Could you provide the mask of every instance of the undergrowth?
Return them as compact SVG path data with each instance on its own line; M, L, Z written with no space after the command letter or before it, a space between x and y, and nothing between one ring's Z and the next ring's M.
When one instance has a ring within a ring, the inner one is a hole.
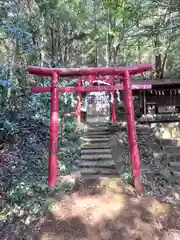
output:
M7 119L2 115L0 119L0 147L3 154L1 154L0 185L1 194L0 199L0 230L5 229L8 224L15 221L28 225L44 216L52 204L53 196L59 193L68 192L72 190L73 186L73 182L68 181L58 182L56 186L52 188L47 186L48 171L49 139L49 127L47 123L49 122L49 112L44 110L48 108L47 101L41 99L41 111L38 111L37 102L33 102L31 98L29 104L25 112L21 111L16 119ZM58 173L64 175L71 172L73 163L78 157L78 135L74 133L75 123L73 118L67 118L64 122L63 146L58 145ZM34 118L34 111L37 110L36 118ZM9 145L10 140L14 145ZM39 113L44 111L44 115ZM61 134L59 130L59 136Z

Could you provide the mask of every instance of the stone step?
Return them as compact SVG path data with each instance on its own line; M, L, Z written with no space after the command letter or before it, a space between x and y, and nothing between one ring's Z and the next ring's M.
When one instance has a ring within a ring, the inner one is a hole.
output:
M150 130L151 129L149 125L150 124L140 124L136 123L136 126L137 130L141 130L145 129L145 130L149 129ZM123 122L118 122L114 125L112 126L118 126L119 128L123 127L127 127L127 121L121 121Z
M81 180L86 180L84 181L89 180L103 180L107 179L111 178L110 179L119 177L119 174L118 173L110 174L106 175L108 174L104 174L100 173L102 174L81 174Z
M103 123L99 123L98 119L97 121L86 121L86 125L88 125L88 127L98 127L96 128L101 127L107 127L109 125L109 121L104 121Z
M112 159L112 155L110 154L83 154L82 156L81 154L81 159L84 160L94 160L92 159L96 160L101 159L99 160L103 159L102 160L108 159Z
M90 123L95 124L99 124L97 125L102 124L108 124L110 120L110 118L108 117L103 116L99 116L93 117L87 116L86 121L86 122L92 124Z
M99 142L97 143L82 143L81 145L81 149L108 149L111 147L106 143Z
M110 121L106 122L102 121L104 122L99 121L97 122L87 122L87 126L92 127L107 127L108 126L110 122L108 122Z
M180 120L180 116L179 112L177 115L177 113L172 115L171 113L169 114L155 114L153 117L150 113L150 116L149 114L145 116L141 116L140 120L141 122L146 121L158 121L158 120L162 122L164 120L165 122L165 120L169 121L170 120L174 122L178 122L179 118Z
M116 169L96 168L90 169L92 168L82 168L81 171L81 175L85 175L85 174L89 175L90 173L90 175L95 174L104 174L109 175L118 174L118 171Z
M116 168L115 165L114 161L113 160L103 161L84 161L78 160L80 161L76 161L76 166L81 167L94 167L92 168L97 167L112 168Z
M92 134L94 135L90 134L85 134L84 138L85 137L86 138L93 139L97 139L102 138L100 139L108 138L109 140L109 135L106 134L105 136L105 134L101 135Z
M87 131L88 132L84 132L84 137L89 137L87 136L92 137L96 136L97 138L101 138L103 136L109 137L110 133L111 132L106 131L102 132L101 130L101 132L97 132L95 131L91 132Z
M95 115L97 116L91 115L87 115L86 120L86 122L92 122L94 125L94 123L101 124L101 123L103 124L107 123L105 124L109 123L110 117L108 116L103 115L99 116Z
M155 139L147 138L146 143L150 150L151 149L154 153L159 154L162 152L162 148L156 143L157 142L153 140Z
M167 154L168 161L171 162L179 162L180 161L180 157L179 154L177 154L171 155L173 154L169 155Z
M109 116L102 114L98 114L98 116L94 114L87 114L87 120L93 118L103 118L108 119L109 117Z
M98 127L96 128L101 127L108 127L110 123L108 122L109 123L105 122L99 122L101 121L94 123L87 123L86 126L89 127Z
M159 139L159 144L160 142L161 146L172 146L176 147L180 146L180 140L178 139Z
M180 147L172 146L163 146L163 150L165 153L173 155L174 154L175 155L180 154Z
M109 137L99 138L93 138L87 137L83 137L82 140L88 142L108 142L109 141Z
M148 128L150 127L140 126L136 126L136 132L137 134L141 134L148 135L152 133L152 129Z
M95 127L91 126L93 127L88 127L86 131L89 132L100 132L104 133L108 131L110 129L106 126L101 126Z
M180 170L180 162L169 162L168 165L169 167L177 170Z
M173 180L175 182L180 183L180 171L171 171L171 175L170 180Z
M152 133L152 129L149 127L149 125L136 124L136 130L137 134L148 134ZM117 124L112 127L117 128L120 130L126 131L127 129L127 122L118 122Z
M81 150L81 154L90 154L103 153L101 152L106 153L110 153L111 155L111 148L107 149L83 149Z
M104 136L102 135L107 135L110 133L107 131L85 131L85 134L91 136L92 136L96 135L100 137L101 135Z

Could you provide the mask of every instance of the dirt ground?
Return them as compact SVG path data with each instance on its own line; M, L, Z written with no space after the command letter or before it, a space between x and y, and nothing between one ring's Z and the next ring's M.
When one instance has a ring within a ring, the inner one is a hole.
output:
M33 235L26 233L30 237L26 239L51 240L121 240L153 240L157 239L168 240L176 240L180 239L180 206L179 206L158 201L151 197L146 197L138 195L132 187L124 184L118 179L111 179L77 184L72 193L67 195L58 195L55 197L55 201L52 205L50 213L41 222L34 226L34 230Z

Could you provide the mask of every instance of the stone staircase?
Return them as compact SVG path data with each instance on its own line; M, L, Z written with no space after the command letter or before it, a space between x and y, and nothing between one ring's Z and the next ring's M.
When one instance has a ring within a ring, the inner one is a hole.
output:
M163 139L159 141L162 147L164 154L165 157L167 162L167 167L168 171L167 172L169 179L170 182L177 183L179 184L180 182L180 140L178 139Z
M82 178L95 179L99 178L100 177L113 177L119 175L112 157L112 150L110 146L109 141L110 134L109 127L107 122L103 123L98 122L100 123L89 123L87 126L86 130L84 130L84 133L82 138L81 149L81 159L77 161L76 162L76 166L80 172Z
M96 179L100 177L116 177L121 174L124 170L123 163L122 159L125 159L123 155L129 156L129 148L128 139L126 144L124 143L117 143L117 133L121 134L121 132L127 131L127 124L119 125L111 125L107 122L101 123L99 122L98 124L92 123L87 124L87 129L83 131L83 136L81 140L81 157L76 163L76 168L81 174L81 178ZM149 127L140 125L137 125L137 135L145 135L149 136ZM130 160L129 162L130 166L131 164Z

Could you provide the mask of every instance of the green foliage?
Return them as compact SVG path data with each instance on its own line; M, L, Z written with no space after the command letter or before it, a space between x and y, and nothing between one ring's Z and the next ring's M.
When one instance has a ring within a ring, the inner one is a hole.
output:
M48 187L47 183L48 169L47 170L48 162L48 156L49 126L43 125L29 118L29 119L15 123L2 119L2 129L3 133L7 128L7 132L13 135L17 133L21 140L20 146L21 150L21 154L18 158L18 164L16 165L17 159L13 157L11 165L8 166L8 175L6 175L2 172L3 179L0 179L0 182L3 181L2 185L6 188L6 198L2 206L2 210L0 214L0 218L3 222L7 222L13 219L21 219L22 222L28 225L44 214L44 212L49 211L50 205L46 202L58 192L68 192L72 190L73 186L73 182L65 182L57 184L56 187L52 188ZM78 158L77 148L68 147L60 153L60 158L58 161L58 165L61 175L65 175L71 171L73 162ZM73 119L66 119L65 124L65 128L67 135L72 131L74 131L73 126ZM39 100L43 108L45 109L47 103L46 98ZM38 106L33 104L28 107L36 112L40 109L33 109L33 107ZM43 114L48 120L47 112ZM28 110L28 114L30 114L29 108ZM72 144L70 140L68 144Z
M66 174L68 172L70 173L72 169L73 162L78 159L80 154L79 151L78 152L76 148L74 148L68 149L67 147L67 149L61 152L60 161L60 169L62 174Z
M130 171L127 171L123 173L122 178L126 184L131 184L132 182L131 174Z
M16 125L15 123L11 122L7 119L4 117L0 117L0 144L7 141L13 143L14 143L17 136L19 132L19 130Z
M63 182L52 189L42 184L37 185L33 184L29 184L26 182L19 182L19 184L15 186L11 190L8 196L8 203L9 203L8 207L4 208L0 215L0 220L2 221L6 221L13 218L21 218L21 221L25 223L35 221L36 219L44 214L44 212L47 213L51 211L51 207L54 201L52 197L49 196L54 196L55 194L60 192L62 193L66 193L72 191L74 185L73 182L65 181Z
M30 123L31 129L26 123L26 131L22 131L22 124L21 122L22 143L21 147L22 159L19 160L18 165L14 165L14 161L17 159L13 159L12 167L9 166L9 171L10 175L8 176L4 176L3 184L7 187L6 192L6 198L2 206L2 211L0 215L0 218L5 222L15 218L20 218L23 223L28 224L44 214L44 211L48 211L49 206L48 199L52 198L56 193L63 192L68 192L72 190L73 186L73 182L66 181L62 183L58 183L54 188L48 187L47 182L48 171L47 170L47 165L48 147L47 142L48 138L46 138L48 133L44 127L44 130L41 126L41 131L37 132L37 122L35 127L32 123ZM73 161L77 156L77 150L68 148L60 154L60 164L59 169L62 175L66 174L71 171ZM9 177L13 175L13 178Z
M2 123L2 128L1 126L0 130L6 132L8 134L15 134L18 130L15 125L15 124L12 123L8 120L4 118L2 118L0 122L0 126Z
M31 111L31 118L36 121L44 123L48 127L50 123L50 94L48 93L41 93L39 94L35 94L30 97L28 103L28 108L30 113ZM75 99L75 95L70 93L59 94L59 121L60 124L60 119L64 117L64 113L69 112L69 113L74 111L74 106L72 103ZM75 128L75 121L74 117L65 117L64 120L64 130L65 134L69 133L74 132ZM46 80L40 85L43 86L47 86L48 85L47 80ZM62 82L61 86L65 86L69 83L65 82ZM68 84L70 85L74 85L77 81L73 81Z
M67 117L66 119L65 117L64 126L64 130L66 134L73 133L75 130L76 125L75 127L75 121L74 117Z

